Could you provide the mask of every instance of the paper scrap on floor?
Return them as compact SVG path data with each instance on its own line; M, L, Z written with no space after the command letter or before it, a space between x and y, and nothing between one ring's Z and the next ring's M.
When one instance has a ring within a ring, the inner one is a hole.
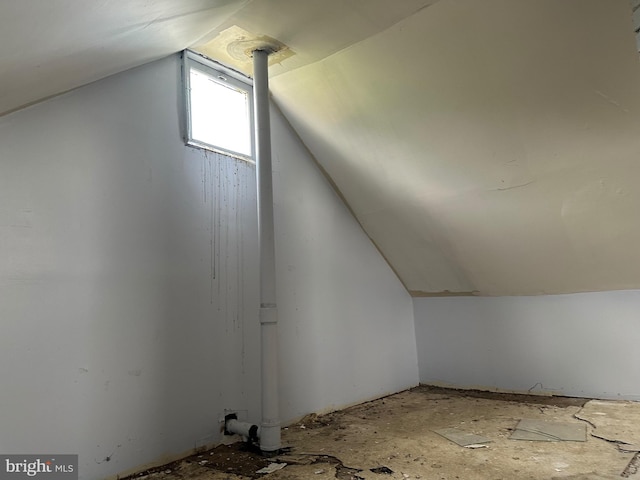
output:
M521 419L518 424L511 434L510 439L517 440L540 441L548 441L552 442L559 441L569 441L586 442L586 425L578 423L562 423L531 419Z
M491 442L488 438L463 431L453 428L444 428L446 429L434 430L434 432L444 437L460 446L470 448L478 448L481 446L487 446L483 444Z
M265 474L272 473L283 468L287 466L287 463L270 463L269 465L255 472L258 474Z

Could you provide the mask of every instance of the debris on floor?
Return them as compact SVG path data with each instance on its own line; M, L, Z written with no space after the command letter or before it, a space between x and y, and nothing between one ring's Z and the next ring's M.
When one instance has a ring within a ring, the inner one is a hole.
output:
M621 477L628 478L639 478L640 468L640 454L636 453L627 466L623 472L622 471Z
M640 430L638 426L640 422L640 403L623 401L617 402L594 400L589 400L574 417L587 423L592 427L591 432L592 437L603 440L616 446L621 453L633 454L620 477L627 478L640 478Z
M480 446L487 446L483 445L492 441L488 438L463 431L453 428L444 428L446 429L434 430L434 432L444 437L462 447L477 448Z
M588 474L583 474L567 476L557 477L552 477L552 480L614 480L622 478L618 475L608 476L604 476L594 473L590 473Z
M370 471L374 473L381 474L386 474L390 475L394 473L392 470L385 466L381 466L379 467L371 468Z
M421 386L410 390L325 415L311 415L283 430L282 441L290 448L275 457L266 458L256 449L244 444L223 445L176 462L121 480L293 480L310 478L314 480L397 480L414 479L455 480L516 479L530 480L545 479L600 480L617 478L640 479L640 453L634 445L640 445L640 404L625 402L607 402L561 397L548 397L455 390ZM567 433L547 429L556 424L580 426L581 441L557 441ZM553 436L555 441L511 440L519 426L548 438ZM464 437L476 435L486 441L458 442L442 434L452 431ZM269 473L257 473L272 463L285 466ZM465 444L465 448L457 448L450 443ZM529 419L533 424L521 423Z
M269 465L260 469L255 472L258 474L267 474L272 473L283 468L287 466L287 463L270 463Z
M509 438L513 440L544 441L554 442L561 441L567 441L586 442L586 424L572 423L549 422L544 420L530 419L521 419Z
M623 452L640 452L640 445L633 445L622 443L618 445L618 449Z
M636 402L616 402L596 400L589 400L574 417L590 424L593 428L591 435L598 438L612 442L616 442L629 445L640 445L640 430L637 423L640 422L640 403Z

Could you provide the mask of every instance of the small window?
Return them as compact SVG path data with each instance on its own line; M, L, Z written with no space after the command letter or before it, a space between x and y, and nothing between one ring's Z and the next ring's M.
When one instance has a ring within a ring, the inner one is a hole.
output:
M192 52L185 51L184 60L184 78L187 112L187 129L186 142L190 145L245 159L253 159L253 136L252 87L249 79L234 71L227 69Z

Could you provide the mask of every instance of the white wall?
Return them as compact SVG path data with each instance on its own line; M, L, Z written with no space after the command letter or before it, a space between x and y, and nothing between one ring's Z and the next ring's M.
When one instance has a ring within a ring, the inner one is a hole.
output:
M282 391L283 418L296 418L313 411L329 410L404 389L418 383L418 375L412 305L410 296L317 168L312 165L307 151L275 108L272 115L272 134L279 142L274 148L274 189L278 302L280 323Z
M609 292L527 297L480 297L414 298L414 305L417 343L421 383L450 385L467 388L494 389L575 396L640 400L640 376L637 369L640 364L640 329L638 323L640 308L640 291L614 291Z
M253 166L184 147L180 139L178 90L179 62L175 57L121 74L0 119L0 315L3 331L0 340L0 405L0 451L16 453L79 453L81 478L99 478L218 440L217 416L225 407L255 409L256 323L256 282L257 237Z
M219 441L217 418L226 408L246 410L250 418L259 420L259 347L255 173L253 165L184 147L180 133L179 57L171 57L107 79L0 119L0 320L0 451L7 453L79 453L81 479L102 478L176 455L200 445ZM326 183L280 117L274 114L279 297L282 323L282 406L284 420L315 410L351 403L417 383L417 360L413 341L411 300Z

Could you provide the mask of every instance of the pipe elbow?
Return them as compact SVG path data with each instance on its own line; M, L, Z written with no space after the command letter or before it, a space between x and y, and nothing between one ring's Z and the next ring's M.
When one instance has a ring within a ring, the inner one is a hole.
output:
M235 435L233 434L241 435L245 441L248 441L252 443L258 443L260 435L260 430L259 426L248 422L239 421L236 414L230 414L225 417L225 424L224 431L225 435Z

